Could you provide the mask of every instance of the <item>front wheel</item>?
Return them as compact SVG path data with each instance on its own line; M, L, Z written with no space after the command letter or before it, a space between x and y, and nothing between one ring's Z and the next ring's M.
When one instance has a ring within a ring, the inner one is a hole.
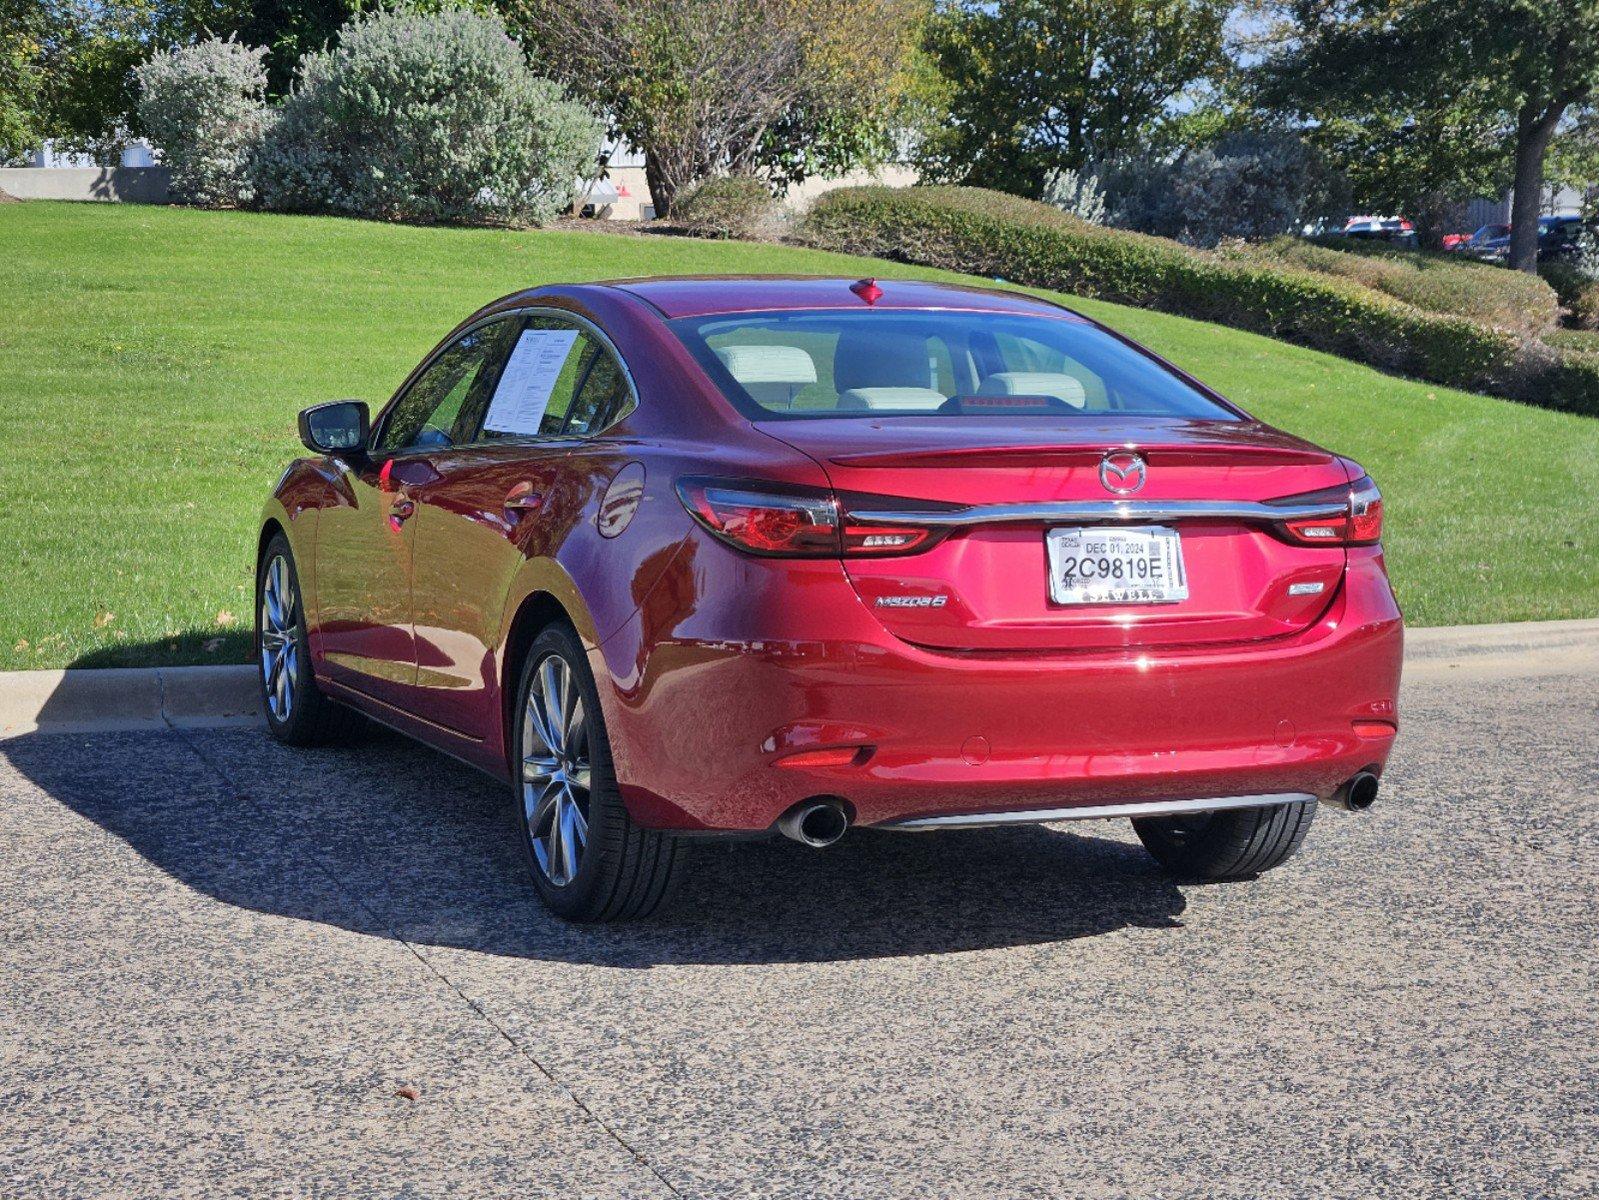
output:
M361 730L364 721L357 713L328 699L315 684L310 658L305 611L292 552L286 537L280 532L271 539L258 565L256 642L261 703L270 733L280 742L301 746L347 741Z
M1181 877L1216 881L1245 879L1280 865L1298 851L1311 825L1317 804L1313 802L1296 802L1255 808L1133 819L1132 825L1149 853L1168 871Z
M643 918L661 905L682 868L683 844L666 834L637 827L630 819L617 788L595 684L578 638L563 626L544 629L530 648L522 670L518 696L513 785L517 822L535 886L546 905L558 915L572 921L608 921Z

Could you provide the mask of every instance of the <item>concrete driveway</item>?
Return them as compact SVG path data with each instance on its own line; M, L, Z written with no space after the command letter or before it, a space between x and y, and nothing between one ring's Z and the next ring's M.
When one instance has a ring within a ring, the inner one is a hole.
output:
M1322 809L1302 857L1258 882L1178 887L1157 874L1124 824L849 838L824 854L785 844L703 845L675 907L651 925L578 930L546 918L529 893L496 786L447 760L382 734L349 751L286 752L252 729L27 738L0 744L0 1196L10 1197L1157 1197L1583 1196L1598 1192L1599 1096L1595 905L1599 897L1599 646L1455 655L1446 646L1410 669L1402 741L1378 808L1361 818Z

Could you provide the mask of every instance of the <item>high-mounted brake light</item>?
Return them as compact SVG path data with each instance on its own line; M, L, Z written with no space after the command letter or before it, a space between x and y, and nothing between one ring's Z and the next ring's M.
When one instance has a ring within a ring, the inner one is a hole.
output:
M1371 545L1381 540L1383 503L1380 491L1368 476L1364 476L1346 488L1334 488L1285 499L1298 503L1342 500L1348 505L1345 513L1323 517L1282 522L1281 528L1292 539L1305 544L1338 545Z
M710 479L688 478L677 482L677 492L690 515L715 536L738 549L755 555L791 557L861 557L905 554L926 547L934 539L934 530L923 526L854 524L842 511L836 495L821 489L766 490L762 485Z

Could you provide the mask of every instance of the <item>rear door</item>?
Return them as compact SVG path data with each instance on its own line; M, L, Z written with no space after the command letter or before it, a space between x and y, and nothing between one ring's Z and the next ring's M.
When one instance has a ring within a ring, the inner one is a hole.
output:
M456 444L429 457L437 477L419 492L413 597L419 711L433 722L482 739L499 712L494 663L507 595L525 560L555 555L606 481L586 466L587 436L613 419L618 409L615 361L601 341L576 320L546 310L517 319L513 336L504 337L505 365L489 385L477 390L462 417Z

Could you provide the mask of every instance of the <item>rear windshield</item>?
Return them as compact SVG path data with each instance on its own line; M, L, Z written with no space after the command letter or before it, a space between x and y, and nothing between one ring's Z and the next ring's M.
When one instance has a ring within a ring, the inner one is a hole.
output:
M1045 416L1113 414L1222 420L1242 419L1148 357L1093 326L1072 319L987 312L863 310L750 313L677 319L670 326L730 400L751 419L796 419L850 416Z

